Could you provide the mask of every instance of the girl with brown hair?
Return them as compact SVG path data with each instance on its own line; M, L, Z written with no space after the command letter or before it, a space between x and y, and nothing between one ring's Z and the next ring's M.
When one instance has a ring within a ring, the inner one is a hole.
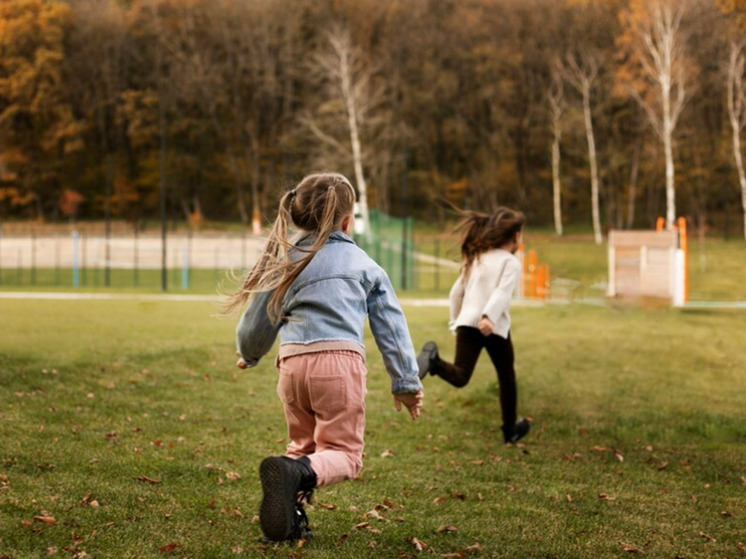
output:
M419 416L423 398L415 354L405 318L386 273L348 236L353 229L355 192L348 180L340 174L328 173L307 176L281 199L278 215L262 257L244 279L241 289L230 298L227 306L234 309L251 301L237 328L238 367L252 367L270 350L278 334L280 339L277 392L283 404L290 441L285 456L266 457L259 466L263 493L259 517L264 537L270 541L293 541L311 537L303 505L313 489L356 477L362 466L365 413L366 373L363 331L366 316L388 372L396 410L404 405L414 420ZM301 231L299 239L292 241L287 238L291 223Z
M461 247L463 265L461 273L450 291L450 328L456 332L456 356L453 364L440 358L436 342L426 342L418 358L420 377L424 378L429 373L439 377L457 387L464 387L469 382L482 349L486 350L497 372L503 421L502 429L505 443L515 443L529 432L531 424L527 418L516 420L517 394L514 365L514 354L510 333L510 302L521 275L521 263L514 255L518 248L525 219L522 213L501 206L490 215L468 211L458 227L465 231Z

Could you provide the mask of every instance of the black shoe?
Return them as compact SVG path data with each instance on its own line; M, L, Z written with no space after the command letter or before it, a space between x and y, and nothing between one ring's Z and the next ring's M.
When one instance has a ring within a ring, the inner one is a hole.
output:
M531 427L531 423L527 418L522 418L509 428L504 425L502 427L505 443L515 443L524 437L529 433Z
M434 374L433 370L433 365L438 362L439 358L436 342L431 341L426 343L425 343L417 358L417 360L419 371L419 378L423 380L429 371L431 375Z
M311 491L316 485L316 477L307 458L303 462L287 457L274 456L263 459L260 468L260 477L262 485L263 497L260 508L260 525L266 540L273 542L294 541L301 539L309 539L310 535L308 520L302 505L299 501L299 496Z

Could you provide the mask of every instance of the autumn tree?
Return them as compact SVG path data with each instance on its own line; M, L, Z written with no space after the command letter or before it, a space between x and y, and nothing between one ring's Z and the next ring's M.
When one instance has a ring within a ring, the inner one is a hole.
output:
M63 75L64 47L71 20L70 8L62 2L35 0L6 0L0 3L0 143L6 174L12 173L12 184L17 190L16 201L35 202L37 218L44 219L49 211L56 213L63 186L63 169L65 156L81 147L78 141L78 123L67 100Z
M686 53L686 37L683 25L688 6L688 0L631 0L628 9L620 13L624 31L619 40L619 46L628 58L620 68L619 77L628 84L628 91L644 109L653 128L662 141L665 161L666 193L666 223L671 228L676 218L676 196L674 162L674 133L691 88L691 80L694 72Z

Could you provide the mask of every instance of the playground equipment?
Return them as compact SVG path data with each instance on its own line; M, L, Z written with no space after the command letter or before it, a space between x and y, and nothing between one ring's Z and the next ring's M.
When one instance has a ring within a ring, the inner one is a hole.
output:
M522 244L517 255L522 261L523 267L523 279L521 283L518 287L518 296L530 299L547 299L551 297L550 274L549 266L545 264L539 264L537 254L534 249L525 250L525 248Z
M609 234L608 252L609 276L607 295L611 297L656 297L670 300L673 306L681 307L688 299L688 242L685 218L679 218L674 228L666 229L664 219L659 217L655 231L620 231L612 230Z

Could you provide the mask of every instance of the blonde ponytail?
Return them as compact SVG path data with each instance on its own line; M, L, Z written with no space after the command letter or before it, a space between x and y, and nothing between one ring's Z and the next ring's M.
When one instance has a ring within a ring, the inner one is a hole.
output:
M275 290L268 303L267 311L270 318L275 321L282 318L282 301L293 282L312 260L315 255L327 242L331 234L340 224L343 218L352 213L355 199L354 190L346 178L338 174L321 174L306 176L296 188L284 194L280 201L278 215L272 228L264 251L259 261L247 274L240 289L229 297L225 305L226 313L246 304L255 293ZM288 239L289 226L290 222L316 236L311 247L293 245ZM302 256L293 258L291 251Z

